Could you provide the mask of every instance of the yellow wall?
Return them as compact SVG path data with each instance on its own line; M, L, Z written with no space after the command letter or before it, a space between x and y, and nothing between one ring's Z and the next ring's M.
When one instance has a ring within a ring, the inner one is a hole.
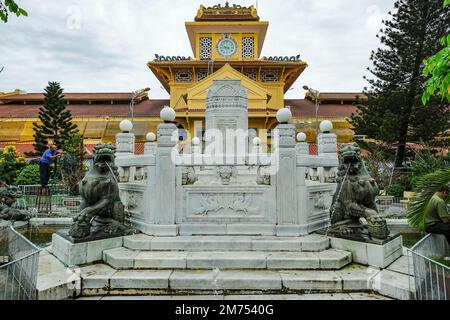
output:
M240 79L249 92L249 108L268 108L279 109L284 107L284 81L269 83L259 81L255 82L229 65L225 65L224 67L200 82L186 83L176 83L173 78L170 84L170 105L176 109L188 107L191 109L206 109L206 95L207 89L211 86L214 79ZM200 86L201 88L201 93L194 94L193 90ZM188 103L187 105L182 96L187 94ZM267 103L267 93L271 98ZM259 91L258 95L253 91Z

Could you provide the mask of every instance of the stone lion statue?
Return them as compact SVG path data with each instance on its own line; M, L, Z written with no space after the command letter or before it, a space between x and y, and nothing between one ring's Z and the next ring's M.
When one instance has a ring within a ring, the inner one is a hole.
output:
M375 200L379 193L379 189L377 183L369 174L362 158L359 146L356 143L344 145L341 151L340 160L340 164L337 181L338 185L336 193L333 198L333 202L331 208L331 226L328 231L328 235L353 235L357 237L366 234L371 238L382 239L386 239L390 233L385 220L379 215L377 206ZM361 222L361 217L367 220L367 230Z
M13 221L26 221L30 220L31 216L27 213L23 211L16 209L12 208L12 207L18 199L22 197L22 192L18 187L14 186L10 186L3 184L0 188L0 220Z
M110 143L98 143L95 147L93 153L93 164L89 171L80 183L80 194L82 198L81 211L78 216L74 218L74 223L69 231L69 235L75 239L96 239L127 235L135 233L134 229L125 225L125 216L124 207L119 198L118 176L118 172L117 168L114 164L115 154L115 147Z

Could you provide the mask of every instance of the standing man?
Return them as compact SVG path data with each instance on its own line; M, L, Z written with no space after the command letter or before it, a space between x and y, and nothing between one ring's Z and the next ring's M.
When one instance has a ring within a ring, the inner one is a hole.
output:
M53 144L50 144L48 150L45 151L43 155L40 159L40 180L42 188L46 188L48 187L48 183L50 179L51 173L51 164L52 166L54 160L63 156L63 154L57 151L57 147Z
M446 238L448 243L450 244L450 216L447 209L446 200L448 199L450 187L444 186L433 196L426 210L426 215L425 222L426 226L425 229L427 233L444 235Z

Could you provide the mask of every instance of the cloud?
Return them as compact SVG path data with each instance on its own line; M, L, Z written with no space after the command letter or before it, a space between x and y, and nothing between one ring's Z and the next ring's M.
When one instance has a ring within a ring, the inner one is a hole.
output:
M122 1L118 0L74 0L70 1L52 0L35 0L20 3L28 11L29 17L11 18L8 24L0 25L0 65L6 68L0 76L0 91L10 91L17 88L30 92L40 92L49 81L60 81L67 92L98 92L129 91L151 86L151 97L167 99L168 95L145 64L154 58L154 54L193 56L184 25L184 21L192 21L200 4L213 5L219 1L195 1L173 0L169 1L143 0ZM306 84L324 91L360 91L366 84L362 78L369 63L370 51L377 48L379 44L375 36L387 11L393 7L393 0L287 0L283 1L259 0L259 14L262 20L271 22L262 55L295 55L300 53L310 66L294 85L294 89L286 97L303 97L302 85ZM254 5L256 1L244 0L239 3L245 5Z

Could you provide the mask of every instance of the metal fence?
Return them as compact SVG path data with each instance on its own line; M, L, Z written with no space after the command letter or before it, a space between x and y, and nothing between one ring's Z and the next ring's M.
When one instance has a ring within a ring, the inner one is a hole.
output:
M52 212L69 215L76 215L79 211L79 206L81 203L81 197L70 196L67 187L63 185L49 185L51 195L51 199L48 199L48 197L42 196L41 203L46 203L51 201ZM27 185L23 186L18 186L22 192L22 197L17 200L14 207L21 210L29 211L35 217L39 216L40 213L36 211L36 203L38 191L40 186L38 185Z
M0 300L36 300L36 289L38 270L39 255L40 249L33 244L11 227L0 228Z
M407 212L407 207L410 199L390 196L380 196L376 198L376 202L379 212L387 214L394 216L406 216Z
M447 266L437 261L449 256L449 246L444 236L439 235L429 234L421 240L410 250L413 262L414 276L416 295L416 300L450 300L450 267Z

